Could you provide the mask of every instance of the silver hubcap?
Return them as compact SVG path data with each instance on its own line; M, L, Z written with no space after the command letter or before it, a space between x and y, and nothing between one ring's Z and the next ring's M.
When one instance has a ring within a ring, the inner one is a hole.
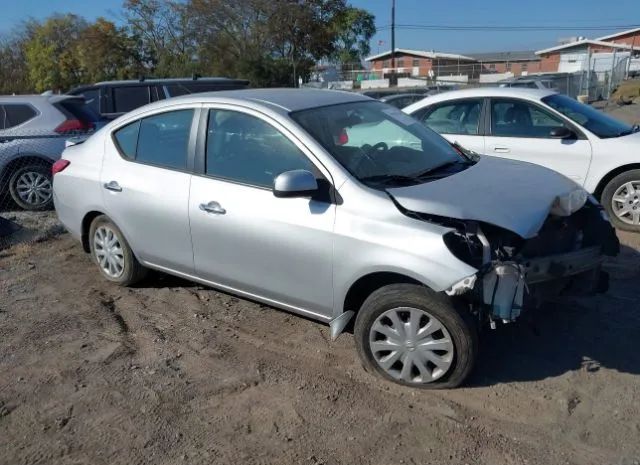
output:
M99 265L104 273L111 277L116 278L120 277L123 273L125 264L123 250L118 238L114 231L107 226L101 226L96 229L93 240L94 246L94 252Z
M441 322L424 310L406 307L400 307L386 311L377 318L371 328L369 336L369 343L371 351L376 362L392 378L414 384L422 384L432 382L440 378L447 373L453 362L454 354L454 347L450 334Z
M17 193L21 200L26 203L33 206L43 205L50 201L52 194L52 190L51 181L43 174L36 172L26 172L17 179L16 186Z
M612 208L615 215L622 221L628 224L636 225L640 225L640 180L638 181L632 181L625 184L618 188L614 194L612 200Z

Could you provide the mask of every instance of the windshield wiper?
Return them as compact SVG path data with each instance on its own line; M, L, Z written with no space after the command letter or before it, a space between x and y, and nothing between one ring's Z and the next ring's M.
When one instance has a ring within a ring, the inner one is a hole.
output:
M416 177L410 176L391 174L385 174L383 175L377 175L361 178L361 181L366 183L383 184L406 184L404 183L414 184L418 181Z
M414 178L419 179L425 178L430 176L437 172L454 165L463 164L463 165L474 164L470 161L460 160L452 160L454 161L449 161L431 168L421 172L414 175Z

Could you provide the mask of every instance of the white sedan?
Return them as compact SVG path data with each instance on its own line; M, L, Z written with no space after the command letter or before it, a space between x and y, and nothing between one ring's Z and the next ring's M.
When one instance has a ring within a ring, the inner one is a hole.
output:
M567 96L546 90L510 88L476 88L448 92L428 97L407 107L403 110L449 140L478 153L534 163L550 168L573 180L599 199L617 228L640 232L640 127L624 123Z

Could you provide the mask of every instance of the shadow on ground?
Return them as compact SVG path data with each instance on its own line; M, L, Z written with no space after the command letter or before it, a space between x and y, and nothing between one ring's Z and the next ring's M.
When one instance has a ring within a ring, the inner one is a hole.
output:
M619 257L605 264L605 269L611 274L611 285L608 292L600 295L550 304L512 325L500 326L495 330L486 329L482 338L480 356L469 386L485 386L508 382L536 381L561 375L569 371L578 370L596 371L605 368L632 374L640 374L640 288L638 284L640 276L640 253L629 247L623 246Z

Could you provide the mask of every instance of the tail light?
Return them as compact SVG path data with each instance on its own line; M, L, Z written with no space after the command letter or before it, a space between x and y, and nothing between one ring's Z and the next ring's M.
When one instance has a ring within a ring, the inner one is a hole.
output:
M58 133L63 134L78 132L85 132L94 129L94 124L91 122L84 121L77 119L68 119L53 130Z
M70 164L70 161L63 159L58 159L52 166L52 176L62 171L67 168Z

